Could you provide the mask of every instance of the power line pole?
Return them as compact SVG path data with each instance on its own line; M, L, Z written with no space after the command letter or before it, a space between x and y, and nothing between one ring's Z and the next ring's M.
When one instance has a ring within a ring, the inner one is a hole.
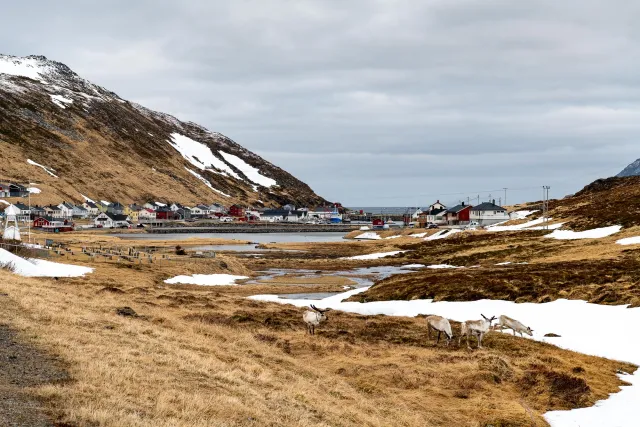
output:
M548 231L548 225L549 217L548 219L549 197L549 192L550 186L546 186L542 185L543 193L543 203L542 207L543 213L543 228Z
M509 189L505 187L503 188L504 190L504 204L507 205L507 189Z

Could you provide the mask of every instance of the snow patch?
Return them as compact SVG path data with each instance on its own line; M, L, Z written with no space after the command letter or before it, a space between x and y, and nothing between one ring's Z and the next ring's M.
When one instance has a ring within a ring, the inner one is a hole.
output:
M197 178L199 179L212 190L226 197L231 197L231 196L213 187L211 183L205 178L199 174L185 167L185 169Z
M436 240L446 238L453 234L455 234L460 232L463 230L455 229L444 229L446 230L441 230L432 235L425 238L424 240L430 241L431 240Z
M479 318L481 313L491 316L503 314L517 319L535 330L533 339L554 344L559 347L591 355L640 364L640 343L635 340L629 340L629 328L611 328L610 325L640 325L640 308L629 308L625 305L617 306L593 304L578 300L558 300L544 304L528 303L518 303L496 300L481 300L469 302L434 302L429 300L363 302L342 302L352 295L364 292L369 288L359 288L326 298L317 300L282 299L275 295L258 295L249 298L303 307L313 304L320 308L329 308L364 315L379 315L414 317L421 314L439 315L457 321L461 321ZM632 375L624 375L620 377L633 386L622 387L620 392L613 394L606 400L597 402L595 406L567 411L553 411L545 414L546 420L553 426L599 427L604 426L633 426L637 424L637 404L640 400L640 368ZM548 338L543 336L551 331L560 337ZM607 322L592 322L598 318L607 318Z
M0 263L5 264L10 263L14 266L16 274L27 277L79 277L92 272L94 268L59 263L38 259L25 259L0 248Z
M636 236L634 237L624 238L616 241L617 244L621 245L625 245L640 244L640 236Z
M251 181L255 183L265 187L270 187L278 184L276 181L261 174L258 169L248 164L242 159L234 155L220 151L219 152L227 162L234 166L238 169ZM254 192L258 190L254 188Z
M374 232L367 232L354 237L354 239L365 240L379 240L382 238Z
M393 236L386 237L383 239L394 239L404 237L401 235L397 235Z
M74 100L65 97L61 95L50 95L52 102L63 109L65 109L67 105L68 104L72 104Z
M551 238L562 240L587 239L602 238L612 235L618 232L622 229L622 226L616 225L617 226L612 226L588 230L580 232L577 232L569 230L556 230L549 234L544 237Z
M435 265L431 265L427 266L427 268L432 269L449 269L464 268L462 267L445 264L437 264Z
M107 205L107 206L111 204L110 202L103 200L100 201L100 202L105 205Z
M174 132L170 136L169 144L173 147L191 164L201 170L209 170L213 172L233 177L237 179L242 179L232 169L229 165L216 157L208 146L183 135Z
M41 65L37 59L31 58L19 58L0 55L0 74L6 74L10 75L30 78L41 82L46 83L41 77L46 71Z
M10 205L10 203L5 200L1 199L0 198L0 203L7 204L5 205Z
M41 192L42 191L38 188L34 187L30 187L26 190L33 194L40 194Z
M400 253L407 252L405 251L390 251L392 252L376 253L363 255L348 257L343 257L340 259L349 260L373 260L382 258L399 254Z
M191 276L180 275L163 281L168 284L189 284L207 286L223 286L225 285L232 286L236 285L237 280L247 279L247 276L239 276L227 274L195 274Z
M58 176L54 174L55 170L56 169L49 168L33 161L31 159L27 159L27 163L31 165L36 166L41 168L50 175L54 177L58 178Z

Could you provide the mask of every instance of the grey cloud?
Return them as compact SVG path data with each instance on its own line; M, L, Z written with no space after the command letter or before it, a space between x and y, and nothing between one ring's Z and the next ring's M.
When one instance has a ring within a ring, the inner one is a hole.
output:
M219 131L303 179L324 196L350 204L426 204L432 194L464 193L505 187L533 189L514 191L510 202L539 198L537 187L548 183L556 197L573 192L597 177L613 175L640 155L636 142L640 124L640 29L636 24L640 5L622 0L512 2L508 0L355 1L183 1L91 2L76 0L56 4L43 1L5 5L0 33L5 53L20 55L42 54L65 63L85 77L129 99Z

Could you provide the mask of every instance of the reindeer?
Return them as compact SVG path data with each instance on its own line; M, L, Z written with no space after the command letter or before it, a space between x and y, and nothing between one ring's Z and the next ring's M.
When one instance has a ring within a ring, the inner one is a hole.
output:
M523 338L523 333L533 337L533 330L529 327L526 326L517 320L504 315L499 316L498 324L494 326L497 329L512 329L514 337L518 332Z
M436 345L438 344L440 339L441 333L444 333L447 339L447 347L453 338L452 330L448 319L438 316L433 315L426 317L428 332L428 340L431 341L431 328L438 332L437 338Z
M459 338L459 346L461 342L462 336L466 335L467 345L468 348L471 349L469 342L469 336L472 335L476 336L478 340L478 348L482 348L482 341L484 334L488 332L491 327L491 322L497 318L493 316L489 319L482 314L480 315L484 318L480 320L466 321L461 323L461 334Z
M319 325L329 318L324 314L332 309L328 308L323 310L319 309L312 304L310 306L313 311L309 310L305 311L303 315L303 319L307 326L308 333L315 336L315 327Z

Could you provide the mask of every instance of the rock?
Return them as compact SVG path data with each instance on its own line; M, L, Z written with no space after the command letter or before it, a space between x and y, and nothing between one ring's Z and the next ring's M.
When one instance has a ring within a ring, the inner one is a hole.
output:
M116 309L116 313L121 316L130 317L138 317L138 314L130 307L120 307Z
M560 335L553 333L548 333L543 336L545 337L561 337Z

